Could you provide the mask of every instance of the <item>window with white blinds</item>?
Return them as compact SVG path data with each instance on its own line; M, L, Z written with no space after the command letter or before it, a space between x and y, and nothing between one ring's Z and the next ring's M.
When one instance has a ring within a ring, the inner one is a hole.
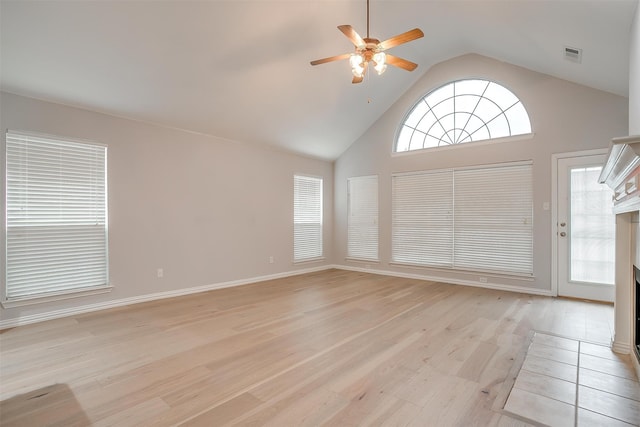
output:
M376 261L378 260L378 176L364 176L362 177L353 177L348 179L348 248L347 254L348 258Z
M309 261L323 257L322 221L322 179L314 177L295 175L294 178L294 261Z
M6 301L28 299L108 287L107 236L106 147L100 145L67 141L48 137L42 137L9 131L6 135L6 296Z
M470 270L495 270L508 273L528 275L533 274L533 198L531 165L519 165L455 171L454 222L454 268Z
M529 276L533 274L533 206L532 167L530 163L520 163L397 175L393 175L392 230L392 260L398 263Z
M392 261L399 263L447 267L452 267L453 251L453 171L447 171L395 175L392 179Z

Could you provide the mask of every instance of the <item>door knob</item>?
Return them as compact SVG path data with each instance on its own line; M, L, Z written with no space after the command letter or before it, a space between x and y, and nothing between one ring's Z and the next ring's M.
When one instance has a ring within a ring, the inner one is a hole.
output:
M565 224L567 223L564 222L560 223L561 228L562 227L565 227L567 225Z
M565 237L566 236L566 232L561 232L560 235L561 237Z

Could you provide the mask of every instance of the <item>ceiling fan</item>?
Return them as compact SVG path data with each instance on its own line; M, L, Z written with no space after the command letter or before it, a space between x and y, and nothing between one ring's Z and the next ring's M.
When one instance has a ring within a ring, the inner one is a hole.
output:
M353 78L352 83L356 84L363 81L369 62L374 62L374 68L380 76L386 70L387 63L408 71L412 71L416 69L418 65L408 60L385 53L384 51L388 49L414 40L423 37L424 33L420 29L416 28L381 42L377 39L369 37L369 0L367 0L367 37L363 38L349 25L341 25L337 27L355 46L355 52L330 57L317 60L311 61L312 66L318 65L338 60L349 59L352 70Z

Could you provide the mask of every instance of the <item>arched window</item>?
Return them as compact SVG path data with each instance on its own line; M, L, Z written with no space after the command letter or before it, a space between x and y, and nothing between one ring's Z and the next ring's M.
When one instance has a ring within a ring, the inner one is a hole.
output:
M456 81L446 84L424 96L407 115L399 131L395 148L395 152L402 152L471 142L531 133L531 127L528 115L521 101L508 89L492 81L476 79Z

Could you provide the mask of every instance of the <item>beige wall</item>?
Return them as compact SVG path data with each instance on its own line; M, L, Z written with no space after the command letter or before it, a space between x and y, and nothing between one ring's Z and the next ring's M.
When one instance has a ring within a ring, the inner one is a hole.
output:
M532 160L534 164L534 273L536 278L532 281L489 276L488 283L500 287L525 287L544 291L551 289L551 210L543 210L543 203L551 201L552 154L607 147L611 138L626 134L628 126L628 100L623 97L592 89L474 54L469 54L446 61L433 67L408 91L357 141L335 163L335 257L337 261L355 268L368 268L365 264L346 261L346 208L346 181L351 176L379 174L380 263L367 266L373 269L410 275L437 277L454 282L479 284L479 275L439 270L404 268L390 265L391 253L391 173L523 160ZM535 135L533 138L477 146L469 145L398 156L391 155L397 128L404 116L417 100L430 91L448 82L469 77L486 78L500 83L514 92L527 108Z
M333 177L332 163L261 148L251 145L155 126L1 92L0 117L3 134L0 150L4 155L4 133L5 129L22 130L92 140L108 145L109 233L110 277L114 290L108 294L18 308L0 309L0 320L12 319L92 304L106 303L134 297L226 282L261 277L331 264ZM295 173L324 177L325 252L328 256L326 262L293 265L293 177ZM164 268L164 279L157 278L156 268ZM275 263L269 264L269 256L274 256Z

